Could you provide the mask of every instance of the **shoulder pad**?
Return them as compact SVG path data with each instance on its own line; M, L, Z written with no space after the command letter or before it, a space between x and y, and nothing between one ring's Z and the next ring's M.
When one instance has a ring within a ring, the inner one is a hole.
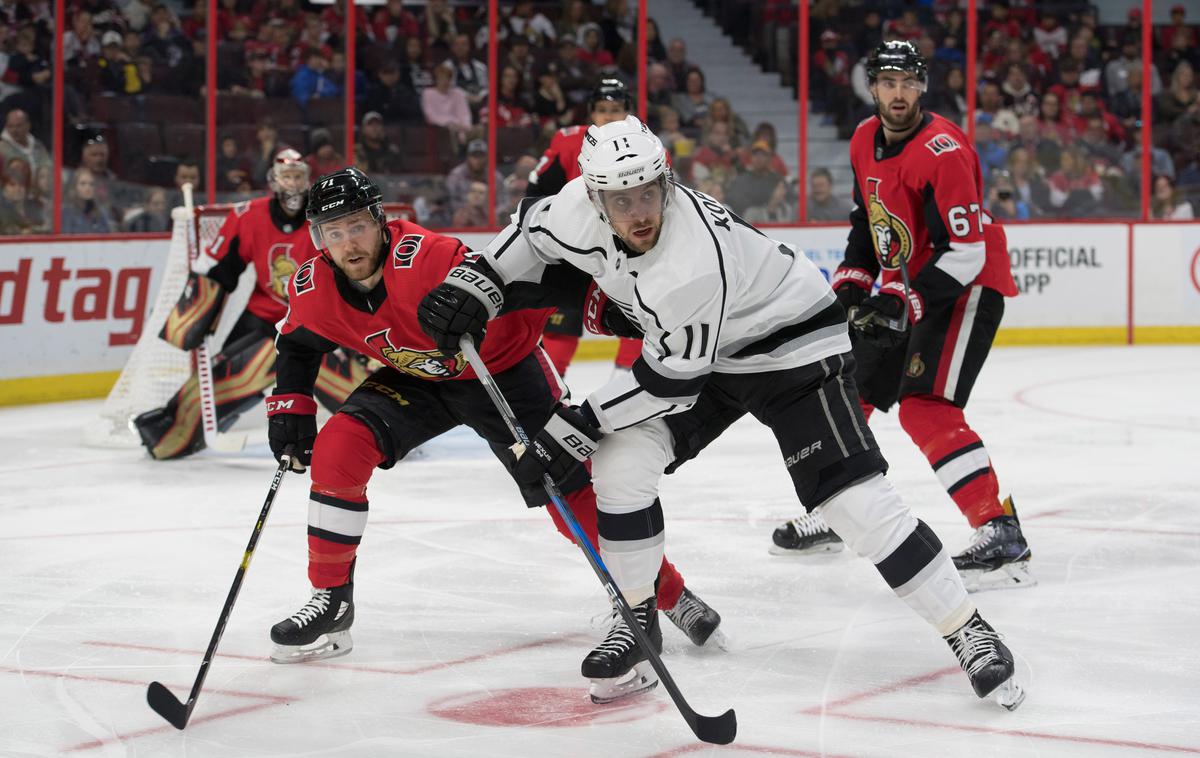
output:
M239 217L245 214L250 208L253 201L244 201L234 205L232 210L235 215Z

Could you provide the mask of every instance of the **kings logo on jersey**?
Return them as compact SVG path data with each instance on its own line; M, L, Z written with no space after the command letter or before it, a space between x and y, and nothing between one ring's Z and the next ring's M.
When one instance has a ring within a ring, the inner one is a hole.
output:
M446 356L435 350L424 351L401 347L397 348L392 343L389 336L390 328L367 336L365 342L379 354L387 363L403 373L425 379L446 379L455 377L466 368L467 363L461 354Z
M877 256L884 269L898 269L901 259L910 260L913 250L913 235L903 220L890 212L879 197L879 186L882 180L875 178L868 178L869 193L867 200L867 211Z
M268 258L270 262L271 278L271 291L279 301L286 303L288 285L292 276L296 271L299 265L289 256L293 245L289 243L280 243L272 246L268 253Z

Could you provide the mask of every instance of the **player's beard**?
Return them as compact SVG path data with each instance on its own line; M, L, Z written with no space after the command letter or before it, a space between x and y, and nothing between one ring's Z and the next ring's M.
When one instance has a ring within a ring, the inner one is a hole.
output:
M635 222L627 226L624 234L620 235L623 242L630 248L639 253L646 253L655 246L661 237L662 229L662 218ZM639 236L637 232L645 230L646 234Z
M382 249L378 248L372 253L356 248L347 253L337 265L342 272L349 279L357 283L361 283L368 279L378 271L382 257Z
M877 112L882 123L891 132L902 132L914 126L919 120L921 113L919 100L911 104L906 103L905 115L898 119L891 114L891 104L886 109L881 104L877 104Z

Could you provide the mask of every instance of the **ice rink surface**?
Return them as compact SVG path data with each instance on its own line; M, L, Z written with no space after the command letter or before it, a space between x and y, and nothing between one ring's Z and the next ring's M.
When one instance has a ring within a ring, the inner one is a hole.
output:
M371 516L357 566L355 649L346 657L309 665L279 666L268 661L268 630L307 599L305 527L307 476L286 478L192 720L184 733L169 726L145 705L145 686L156 678L186 698L272 475L274 464L261 441L237 455L156 464L138 451L86 449L75 441L98 401L0 409L0 756L740 756L1143 756L1200 754L1200 349L1193 347L998 349L979 381L967 415L987 443L1004 490L1013 492L1033 551L1038 587L974 596L1015 653L1030 696L1014 714L975 698L944 642L892 595L873 568L847 552L797 559L767 555L771 530L799 510L771 434L746 420L663 484L668 551L693 590L721 612L732 649L696 649L664 617L665 659L694 708L706 714L736 708L740 729L734 745L719 749L696 742L662 688L620 707L590 705L578 663L603 632L590 618L605 611L607 598L577 549L556 534L545 512L525 509L499 465L473 436L457 431L372 481ZM872 420L901 494L954 552L966 544L970 530L892 415ZM578 364L568 378L578 395L606 378L607 365ZM261 418L246 421L264 442Z

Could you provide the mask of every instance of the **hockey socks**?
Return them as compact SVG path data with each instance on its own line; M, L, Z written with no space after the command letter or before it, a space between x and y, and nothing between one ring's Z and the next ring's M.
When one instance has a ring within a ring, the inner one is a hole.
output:
M580 342L580 337L550 332L545 332L542 336L542 346L552 363L559 376L564 376Z
M314 588L329 588L347 584L350 580L350 569L364 532L368 514L367 484L374 469L383 459L372 432L361 421L341 413L334 415L320 431L314 449L311 470L312 483L308 516L309 578Z
M1005 513L999 498L999 486L987 452L979 436L967 425L962 410L943 399L929 396L909 396L900 401L899 423L926 457L940 481L974 529Z

